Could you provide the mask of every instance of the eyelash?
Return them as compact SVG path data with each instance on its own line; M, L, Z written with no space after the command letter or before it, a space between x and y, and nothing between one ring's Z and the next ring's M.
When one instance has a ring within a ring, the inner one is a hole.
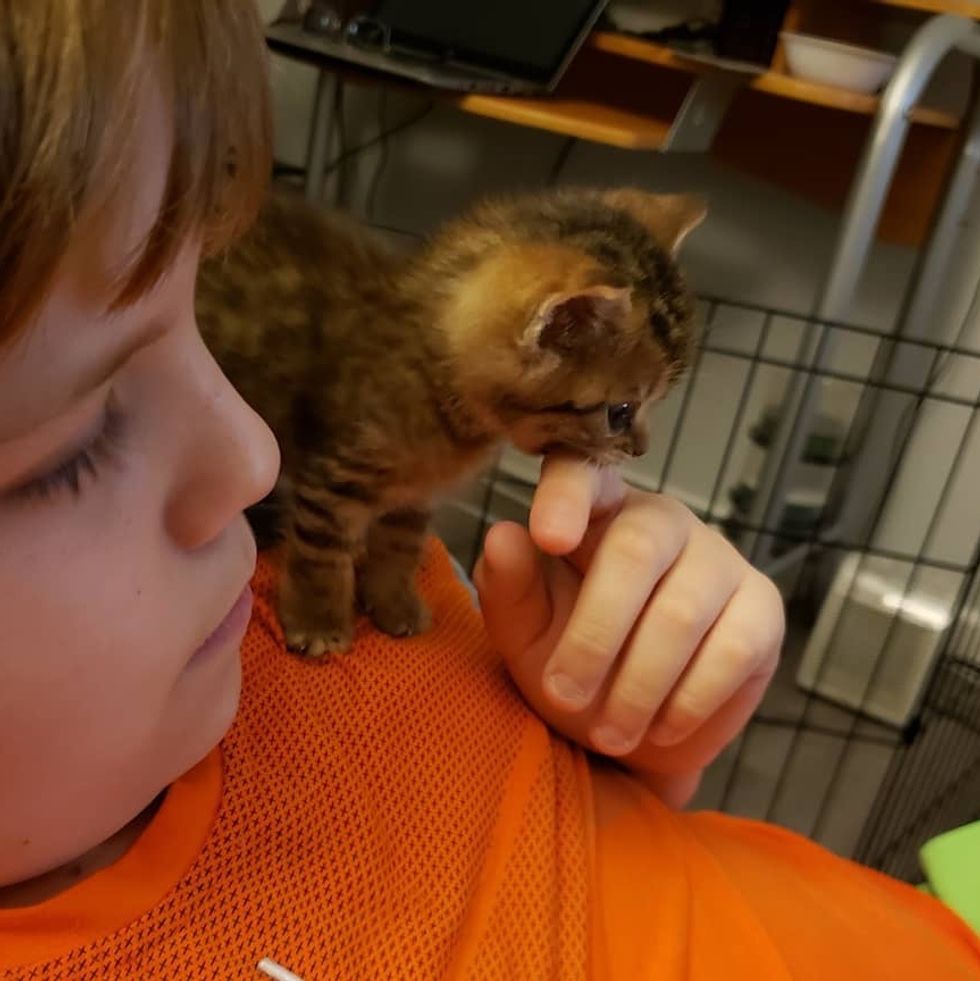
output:
M104 466L113 462L119 451L124 433L124 418L117 405L110 399L106 406L101 427L96 435L83 447L47 473L31 480L14 491L14 496L22 500L50 501L66 491L76 500L80 497L85 480L97 481Z

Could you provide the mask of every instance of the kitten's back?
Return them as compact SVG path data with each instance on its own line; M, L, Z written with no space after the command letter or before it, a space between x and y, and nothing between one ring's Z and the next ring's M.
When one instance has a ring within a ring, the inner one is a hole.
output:
M336 380L331 375L364 306L385 289L398 260L355 223L338 213L314 209L295 194L277 189L270 194L254 227L231 250L202 264L197 283L196 312L204 340L236 388L281 437L286 429L291 394L313 383L319 388Z

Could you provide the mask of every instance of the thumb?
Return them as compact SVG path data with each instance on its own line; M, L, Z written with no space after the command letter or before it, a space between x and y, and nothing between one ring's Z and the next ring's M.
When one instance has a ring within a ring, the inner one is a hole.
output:
M552 602L543 566L544 559L534 545L527 531L515 523L503 522L492 527L486 537L483 553L474 572L474 582L478 591L482 611L490 641L507 662L511 662L539 642L548 631L553 619Z
M571 713L557 706L544 689L544 669L567 623L581 584L581 575L565 560L542 554L533 542L527 530L515 524L503 522L488 532L483 554L474 574L489 639L504 660L509 674L533 710L546 722L572 738L586 743L591 714Z

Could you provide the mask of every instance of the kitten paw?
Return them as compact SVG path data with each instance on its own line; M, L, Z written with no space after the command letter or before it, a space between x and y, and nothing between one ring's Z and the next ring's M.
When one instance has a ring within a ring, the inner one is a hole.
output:
M383 632L393 637L408 637L425 632L431 625L431 615L425 604L414 593L401 593L393 596L387 596L381 601L376 597L366 603L366 611L376 627Z
M288 648L292 651L310 658L318 658L348 651L353 643L355 616L353 599L340 590L339 595L326 590L315 592L308 588L297 589L292 579L286 575L281 585L278 606L278 612Z
M285 632L286 644L289 650L309 658L316 659L332 654L346 653L350 648L353 640L352 631L341 628L333 630L289 630Z
M331 654L345 654L349 651L353 639L350 635L339 633L321 633L298 630L291 630L286 635L286 646L295 654L301 654L305 657L318 658Z

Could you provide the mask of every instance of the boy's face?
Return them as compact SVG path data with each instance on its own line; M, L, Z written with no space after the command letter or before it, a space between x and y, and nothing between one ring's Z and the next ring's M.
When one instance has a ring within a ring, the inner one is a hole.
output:
M270 432L233 391L207 352L197 332L192 306L198 249L190 242L157 288L129 307L109 312L114 276L152 222L163 190L167 127L160 112L147 112L138 134L140 162L125 212L116 207L81 225L36 323L0 354L0 798L0 884L21 880L74 858L111 835L144 808L162 788L209 752L225 732L236 710L240 679L238 650L250 606L246 588L254 563L254 544L241 510L270 491L278 471L278 454Z

